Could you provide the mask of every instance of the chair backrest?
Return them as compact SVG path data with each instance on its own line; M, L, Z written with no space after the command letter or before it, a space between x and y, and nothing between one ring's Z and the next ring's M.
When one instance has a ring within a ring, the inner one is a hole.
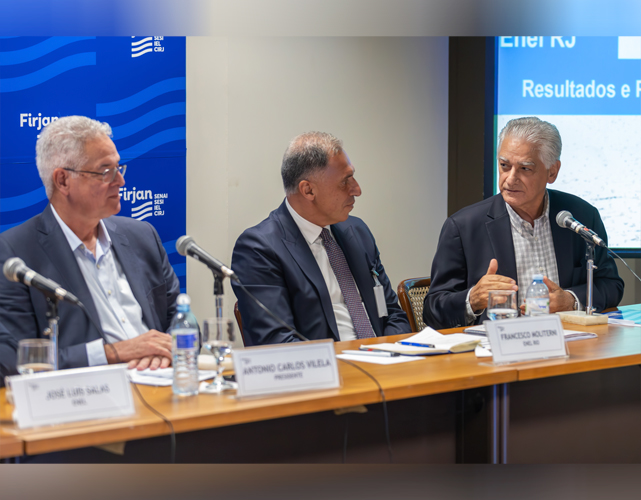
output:
M242 319L241 314L238 307L238 301L236 301L234 307L234 315L236 319L241 336L244 345L247 346L247 342L246 342L243 330Z
M413 332L417 332L427 327L423 321L423 313L424 299L428 292L431 282L431 277L420 277L407 279L400 282L397 288L397 292L402 309L406 312Z

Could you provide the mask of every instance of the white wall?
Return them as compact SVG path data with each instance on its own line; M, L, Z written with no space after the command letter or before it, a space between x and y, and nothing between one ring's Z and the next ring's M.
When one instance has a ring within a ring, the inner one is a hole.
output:
M263 220L284 199L279 170L282 155L292 137L311 129L330 132L342 139L354 166L363 191L352 213L366 220L376 238L384 264L394 287L404 278L428 275L440 228L446 217L447 196L448 42L446 37L384 38L316 38L290 37L238 38L187 37L187 232L203 247L224 262L229 263L236 238L245 229ZM204 266L190 259L187 264L187 284L198 319L215 315L212 291L213 279ZM226 281L226 314L231 315L235 296Z

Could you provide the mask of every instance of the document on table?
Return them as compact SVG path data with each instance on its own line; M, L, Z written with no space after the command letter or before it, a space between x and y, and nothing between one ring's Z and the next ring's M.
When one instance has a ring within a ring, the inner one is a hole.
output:
M143 370L131 369L127 371L131 382L142 385L159 386L171 386L173 381L173 367L161 368L154 370L147 369ZM215 378L216 372L211 370L199 370L199 381Z
M375 356L351 354L337 354L337 358L346 360L363 362L386 365L389 365L420 360L422 357L410 356Z

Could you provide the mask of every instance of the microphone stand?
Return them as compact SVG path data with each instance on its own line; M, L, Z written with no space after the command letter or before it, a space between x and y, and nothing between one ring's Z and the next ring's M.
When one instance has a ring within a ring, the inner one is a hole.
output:
M53 345L54 356L53 363L53 370L58 371L58 332L59 334L58 323L59 319L58 312L58 299L46 296L47 308L46 316L48 319L48 328L44 329L44 334L50 337Z
M595 243L586 240L586 248L587 270L587 294L586 315L593 315L595 309L593 306L593 271L598 268L594 265L594 261Z
M212 271L214 278L214 291L216 312L217 326L217 330L218 338L223 339L223 332L219 330L223 329L223 297L224 293L223 286L223 282L224 276L221 276L218 272Z

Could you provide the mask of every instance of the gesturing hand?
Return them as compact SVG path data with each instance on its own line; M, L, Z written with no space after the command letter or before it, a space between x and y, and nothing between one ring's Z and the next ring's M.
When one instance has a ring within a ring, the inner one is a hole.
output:
M517 291L518 287L514 279L496 274L498 267L498 263L496 259L491 259L487 272L472 289L470 293L470 304L474 312L481 311L487 307L488 297L489 290L512 290Z

